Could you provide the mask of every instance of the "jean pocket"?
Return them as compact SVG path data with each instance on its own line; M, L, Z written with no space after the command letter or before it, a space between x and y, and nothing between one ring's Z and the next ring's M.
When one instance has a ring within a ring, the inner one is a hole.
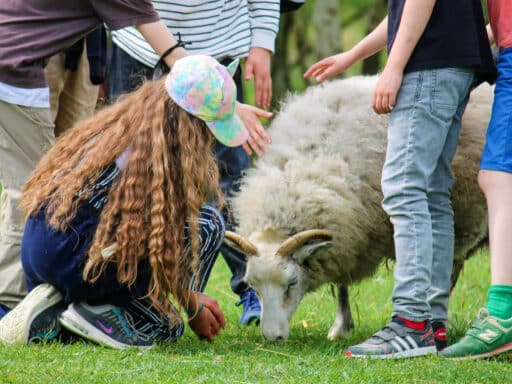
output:
M466 103L473 80L475 75L473 69L455 68L445 68L433 70L431 94L431 113L435 116L444 120L453 118L457 113L460 107Z

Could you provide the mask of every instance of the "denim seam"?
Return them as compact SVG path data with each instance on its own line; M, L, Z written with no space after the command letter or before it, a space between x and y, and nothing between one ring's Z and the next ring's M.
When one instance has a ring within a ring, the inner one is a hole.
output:
M415 217L413 223L414 245L414 254L415 266L419 265L418 242L418 223ZM412 139L412 130L410 127L409 132L408 143L407 160L410 165L411 155L410 146ZM415 298L418 294L419 289L417 284L417 280L415 278L413 288L414 286L414 292L413 294ZM416 116L416 102L413 108L412 120L412 124L415 124Z
M411 115L410 124L408 124L407 143L407 148L405 161L406 163L406 176L405 181L407 185L409 182L409 174L412 154L411 153L412 133L413 129L411 128L415 125L417 109L417 104L420 100L423 86L423 72L420 72L420 75L417 80L416 95L414 103L412 107ZM418 230L417 226L419 226L415 218L413 222L412 228L414 236L414 242L413 246L414 258L415 265L418 265L418 244L417 240ZM417 284L416 279L413 284L413 297L416 297L419 290Z

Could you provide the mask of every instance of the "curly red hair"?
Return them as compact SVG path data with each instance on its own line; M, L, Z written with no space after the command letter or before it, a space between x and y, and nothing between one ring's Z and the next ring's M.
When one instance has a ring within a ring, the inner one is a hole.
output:
M136 281L138 261L147 257L152 271L148 296L159 310L170 313L168 295L172 294L181 303L187 303L187 291L189 272L197 270L199 241L198 217L200 208L208 199L215 198L222 203L222 197L218 184L218 170L212 152L213 137L205 124L179 107L167 94L162 80L145 82L137 91L124 97L114 105L103 109L91 118L78 124L58 140L42 159L25 186L21 204L27 217L42 209L46 209L48 223L53 229L66 230L81 203L90 196L90 192L78 194L79 191L90 191L103 170L126 152L126 165L112 186L86 259L84 277L93 283L111 262L117 264L117 281L129 286ZM182 256L185 246L184 227L189 222L192 256L184 261ZM117 251L107 259L101 257L101 250L117 242Z

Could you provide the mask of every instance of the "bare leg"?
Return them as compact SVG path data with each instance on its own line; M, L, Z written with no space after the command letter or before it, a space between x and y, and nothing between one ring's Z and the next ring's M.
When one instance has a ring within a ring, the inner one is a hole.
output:
M488 209L489 223L489 237L491 261L491 285L512 285L512 248L510 242L512 238L512 174L504 172L481 170L479 173L479 183L486 197Z

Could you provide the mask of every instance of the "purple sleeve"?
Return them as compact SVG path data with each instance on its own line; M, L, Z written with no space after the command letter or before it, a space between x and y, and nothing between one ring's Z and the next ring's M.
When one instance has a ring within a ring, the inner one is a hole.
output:
M110 29L115 30L130 26L154 22L160 20L159 16L154 9L151 0L89 0L92 6L99 16L107 25Z

